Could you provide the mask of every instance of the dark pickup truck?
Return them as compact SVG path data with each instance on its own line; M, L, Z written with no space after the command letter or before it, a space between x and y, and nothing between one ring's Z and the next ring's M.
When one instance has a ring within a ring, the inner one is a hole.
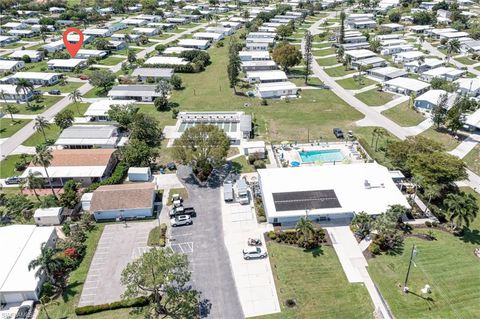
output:
M187 207L182 206L178 207L175 207L171 210L169 214L171 218L172 217L182 215L188 215L192 217L196 217L196 212L194 208L192 207Z

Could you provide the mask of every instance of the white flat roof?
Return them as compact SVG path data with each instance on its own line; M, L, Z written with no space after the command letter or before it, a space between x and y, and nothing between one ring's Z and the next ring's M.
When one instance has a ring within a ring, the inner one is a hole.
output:
M398 78L395 78L385 82L385 84L398 87L407 89L411 91L417 91L430 87L430 84L422 81L410 78L400 77L396 77Z
M184 65L188 64L188 61L182 58L176 57L172 57L158 56L156 57L151 57L146 60L144 64L148 65L149 64L169 65Z
M87 178L102 177L105 171L106 166L59 166L51 167L51 166L47 168L48 174L51 178ZM28 167L21 176L27 178L30 172L35 175L39 175L44 178L46 178L45 171L43 167ZM80 139L76 145L81 145L83 139ZM91 139L87 141L91 143ZM76 143L68 143L70 144L74 144ZM71 142L71 140L67 141Z
M47 65L52 65L55 67L75 67L87 61L86 59L52 59L47 62Z
M112 105L125 105L133 103L135 103L135 100L101 100L94 102L89 106L87 110L84 114L84 116L105 116Z
M279 90L293 90L297 89L297 85L289 81L282 81L284 82L280 82L262 83L256 84L256 87L257 91L261 92Z
M280 70L268 70L266 71L248 71L247 74L247 78L258 78L262 81L269 80L288 80L287 76L285 72Z
M35 210L34 217L36 218L41 217L45 217L58 216L62 213L63 209L63 207L51 207L49 208L39 208Z
M311 209L309 214L323 214L348 213L364 211L372 215L377 215L386 211L392 205L398 204L406 207L410 207L406 199L394 183L387 168L375 163L367 164L352 164L325 166L305 166L294 168L285 168L263 169L258 170L260 184L263 196L266 213L269 218L303 216L305 215L305 209L292 211L277 211L273 198L273 193L279 193L305 191L333 190L340 204L339 208ZM369 189L364 185L367 180L369 184Z
M33 291L37 288L38 280L35 275L36 269L28 270L28 264L40 255L41 247L42 243L47 242L55 231L55 227L38 227L34 225L13 225L0 228L0 243L8 243L8 245L4 244L0 245L0 255L2 259L0 263L0 292Z

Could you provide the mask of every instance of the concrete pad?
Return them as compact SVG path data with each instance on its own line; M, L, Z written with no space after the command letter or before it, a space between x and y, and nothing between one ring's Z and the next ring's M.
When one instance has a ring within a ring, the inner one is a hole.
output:
M255 213L253 206L236 203L225 203L222 197L222 207L224 235L225 244L228 252L232 267L233 274L240 301L245 317L250 317L263 315L280 312L280 308L270 263L268 258L264 259L244 260L242 252L246 245L249 237L263 238L263 233L270 230L271 226L262 226L257 224ZM223 198L223 190L221 193Z
M180 188L184 188L184 185L181 183L176 174L161 174L159 175L154 175L154 181L157 185L158 189L165 189Z

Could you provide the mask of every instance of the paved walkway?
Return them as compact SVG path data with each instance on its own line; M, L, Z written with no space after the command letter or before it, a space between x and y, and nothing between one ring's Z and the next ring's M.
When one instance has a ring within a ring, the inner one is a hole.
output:
M449 152L451 154L460 158L464 158L480 141L480 133L474 133L470 135L463 141L453 150Z
M365 245L358 244L353 234L348 226L327 226L325 227L332 241L335 250L349 282L354 283L363 283L367 289L376 310L382 314L384 319L393 319L393 317L381 295L372 280L367 270L368 264L362 252Z

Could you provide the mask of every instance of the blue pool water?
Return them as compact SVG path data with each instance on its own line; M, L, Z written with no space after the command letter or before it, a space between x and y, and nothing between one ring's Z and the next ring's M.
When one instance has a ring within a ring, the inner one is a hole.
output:
M323 150L309 151L299 152L301 159L304 163L313 163L317 161L328 162L341 161L345 158L344 157L340 150L336 149L331 149L333 150Z

